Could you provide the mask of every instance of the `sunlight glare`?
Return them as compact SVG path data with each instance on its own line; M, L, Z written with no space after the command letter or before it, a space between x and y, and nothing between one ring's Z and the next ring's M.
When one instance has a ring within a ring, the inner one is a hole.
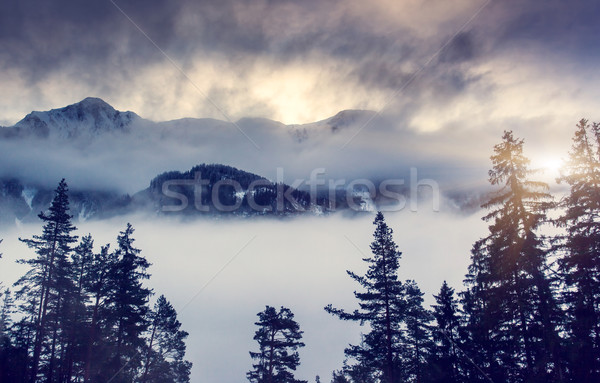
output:
M533 168L542 170L546 173L550 173L555 174L559 172L561 167L562 167L563 163L562 159L558 157L548 156L546 157L542 157L533 161L532 162Z

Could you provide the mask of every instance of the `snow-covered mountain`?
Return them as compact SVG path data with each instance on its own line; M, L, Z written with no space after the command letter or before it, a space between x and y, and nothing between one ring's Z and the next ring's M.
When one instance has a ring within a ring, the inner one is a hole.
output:
M278 134L285 133L295 141L302 142L322 134L330 134L349 127L363 124L376 114L375 112L363 110L345 110L338 113L334 116L314 123L286 125L280 122L262 118L243 118L235 123L213 119L203 118L186 118L156 123L142 118L132 111L118 111L100 98L89 97L77 103L61 108L44 111L33 111L13 126L7 127L0 127L0 138L25 138L29 137L69 139L82 138L93 138L112 133L131 133L137 127L144 130L144 134L153 132L161 136L169 135L176 136L184 136L189 139L189 135L195 135L212 132L216 129L223 131L229 128L235 130L239 127L245 130Z
M263 118L242 118L235 122L206 118L189 118L160 122L146 120L134 113L118 111L99 98L87 98L75 104L43 112L32 112L13 126L0 128L0 222L34 219L46 207L59 180L64 177L72 187L73 213L79 218L104 217L139 210L154 212L174 202L165 199L160 185L153 184L148 188L149 182L161 174L179 169L188 169L197 164L224 164L236 170L232 179L239 182L247 177L243 171L272 180L272 185L254 193L271 193L274 187L286 183L302 193L319 184L318 194L326 199L316 205L321 209L330 201L342 209L351 203L361 210L375 210L387 198L391 204L400 199L393 196L407 193L408 183L428 178L449 184L448 190L456 189L454 199L461 201L464 190L485 179L485 168L465 168L464 163L472 164L469 155L476 156L476 152L460 150L461 130L422 134L408 129L392 117L365 110L344 110L331 117L311 123L290 125ZM378 187L383 180L394 186L396 193L380 193L373 199L367 181ZM224 187L224 198L231 202L248 200L248 189L231 191ZM191 172L171 173L188 184ZM187 200L194 198L193 189L183 189ZM367 189L349 189L355 181ZM268 196L265 206L274 202ZM220 174L215 168L208 173ZM185 212L197 215L191 208ZM486 148L492 146L480 140Z
M33 136L41 138L53 137L60 138L89 138L113 132L125 132L129 130L132 124L141 119L138 115L130 111L124 112L118 111L100 98L89 97L77 103L62 108L45 111L34 111L30 113L12 127L3 128L4 137L22 137Z
M377 116L376 112L365 110L342 110L334 116L320 121L304 124L289 125L289 132L297 142L302 142L319 135L326 134L335 134L342 130L352 127L356 127L360 128Z

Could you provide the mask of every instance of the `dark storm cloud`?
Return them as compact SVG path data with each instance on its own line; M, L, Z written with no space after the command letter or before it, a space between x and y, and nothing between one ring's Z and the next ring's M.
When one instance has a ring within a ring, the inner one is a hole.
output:
M138 65L146 63L148 59L159 58L154 47L149 46L141 35L109 1L78 1L68 0L48 1L8 0L0 3L0 66L5 68L20 68L25 78L35 82L50 74L70 66L76 66L79 71L92 71L100 74L117 70L124 62L125 57L118 52L127 52L126 60L131 64ZM126 12L130 12L159 44L167 44L173 36L173 26L176 21L177 9L174 2L154 0L150 1L123 2L122 7Z
M471 33L467 32L461 32L454 37L444 49L440 52L440 61L445 62L461 62L473 59L477 51L474 39Z
M598 56L600 25L597 21L597 16L600 12L600 3L596 1L574 0L525 1L517 0L493 1L488 10L481 15L476 22L481 30L485 31L490 48L496 50L519 48L529 50L533 48L546 50L558 53L563 57L575 60Z
M393 80L399 74L394 69L385 69L406 62L418 48L424 52L440 43L433 40L431 47L423 47L424 43L400 26L386 34L374 27L378 20L364 20L345 10L343 2L243 1L169 1L163 0L116 2L156 43L168 52L179 54L217 51L234 54L270 54L285 60L314 50L355 61L362 66L364 57L385 62L382 75L389 74ZM5 67L19 67L34 80L68 65L77 65L83 70L111 71L123 64L136 66L163 59L149 43L109 1L88 1L64 0L51 1L7 0L0 3L0 63ZM600 6L597 2L581 1L520 2L510 1L491 5L481 17L493 23L495 12L507 15L501 33L495 37L498 41L521 39L572 46L575 41L583 48L596 39L598 30L595 15L599 14ZM469 61L478 52L471 33L459 33L441 55L441 62ZM363 79L379 84L384 81L360 74ZM370 63L358 72L369 71Z
M214 101L235 118L251 115L279 118L292 108L276 98L295 100L297 109L315 109L317 105L332 104L310 115L315 120L349 108L377 108L392 100L400 111L409 103L412 110L432 107L431 102L449 102L475 87L491 89L489 73L474 75L469 70L481 63L500 56L519 61L519 52L533 47L550 48L571 60L597 55L594 43L600 31L594 16L599 13L600 5L582 1L493 1L468 25L463 25L483 3L476 0L457 1L454 14L443 1L428 1L418 6L382 0L371 3L350 0L346 1L229 0L215 1L120 0L115 3L176 63L191 77L201 91L191 95L189 81L178 73L156 47L108 0L80 1L75 0L31 1L6 0L0 3L0 69L5 79L20 78L14 82L4 81L12 93L24 87L25 108L17 113L12 105L2 107L5 121L15 121L31 110L60 106L92 94L119 103L128 100L125 107L153 119L189 116L224 118L219 113L212 114L204 94L214 95ZM300 83L310 85L298 96L294 84L280 89L271 83L268 89L259 87L270 80L279 85L299 73L307 75ZM410 91L389 99L423 67L424 71L410 86ZM58 103L57 90L66 81L70 93ZM175 111L152 114L160 105ZM351 95L339 102L339 93ZM494 95L480 95L489 99Z
M397 47L398 39L394 36L383 36L369 29L369 24L348 15L337 8L341 3L303 2L301 8L293 2L279 1L264 2L208 1L203 2L150 0L146 1L115 1L126 14L146 32L148 36L169 54L174 54L176 59L190 54L219 52L236 56L248 54L268 54L285 61L315 50L330 55L359 60L366 56L380 57L396 50L395 59L406 59L411 48L404 43ZM5 68L20 68L26 77L34 82L62 68L75 66L81 71L113 72L118 69L132 69L164 58L110 1L93 1L59 0L53 2L9 0L0 3L0 64ZM270 27L274 25L301 22L306 28L288 33L285 27Z
M600 3L596 1L573 0L575 1L556 0L541 2L529 2L524 6L518 1L512 0L506 5L514 7L520 11L513 19L506 24L504 38L521 40L538 41L553 47L569 50L574 49L589 52L598 48L600 28L597 17L600 13Z

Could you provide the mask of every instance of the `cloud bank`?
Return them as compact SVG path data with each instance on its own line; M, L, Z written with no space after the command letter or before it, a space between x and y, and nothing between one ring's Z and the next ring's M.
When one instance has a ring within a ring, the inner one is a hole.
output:
M598 5L592 2L549 1L542 5L534 1L486 2L482 0L396 2L385 0L367 3L356 1L266 1L249 2L227 1L121 1L86 3L69 0L48 2L8 0L0 6L0 56L1 80L6 93L13 96L0 101L0 119L11 124L30 111L65 105L91 95L100 96L121 110L135 110L142 116L159 121L185 117L209 117L236 120L243 117L264 117L289 123L305 123L325 118L345 109L386 109L406 119L410 128L431 131L449 125L468 125L478 129L509 124L512 117L527 125L529 114L543 115L557 125L573 124L574 119L590 113L599 92L586 85L597 78L594 69L599 61L594 39L600 29L592 16L598 13ZM538 129L557 129L544 123ZM420 74L404 88L415 73ZM514 106L520 98L528 101ZM132 21L153 41L148 40Z

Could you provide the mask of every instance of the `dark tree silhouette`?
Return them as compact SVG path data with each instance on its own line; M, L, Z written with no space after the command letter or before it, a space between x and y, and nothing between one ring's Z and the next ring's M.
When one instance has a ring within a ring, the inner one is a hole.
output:
M332 378L331 383L350 383L350 382L343 372L344 371L333 371L332 374Z
M187 337L188 333L180 329L181 324L177 319L177 313L171 304L161 294L150 314L150 324L147 348L145 353L143 371L140 381L143 383L182 383L189 382L189 376L192 364L184 359L186 348L184 341Z
M301 342L302 334L298 324L294 319L294 315L289 309L282 306L278 312L274 307L266 306L265 310L257 314L260 320L254 324L259 327L255 334L254 339L259 343L259 352L250 352L251 358L257 362L252 365L253 369L247 373L248 380L253 383L306 383L306 381L297 380L293 374L300 362L299 355L297 349L305 344Z
M489 172L490 184L500 187L483 207L491 210L483 219L492 222L489 228L489 235L476 243L472 251L472 261L465 281L468 287L464 304L468 316L468 326L471 333L471 353L476 362L489 375L478 379L508 382L561 380L562 364L559 347L560 341L557 334L558 311L548 273L547 254L541 239L535 232L546 219L545 211L551 206L546 183L530 181L529 161L523 154L523 140L515 138L511 131L506 131L500 144L495 145L492 158L493 168ZM475 371L472 378L478 375Z
M149 326L148 315L148 301L152 292L147 288L143 286L142 282L150 277L146 270L151 265L144 257L140 255L141 251L133 246L134 239L132 235L134 230L131 224L127 224L126 228L117 238L118 246L115 252L116 261L108 276L107 282L111 288L108 292L106 320L108 325L108 337L111 341L111 356L108 370L116 375L109 378L115 383L133 381L137 374L137 370L140 366L145 344L143 336Z
M429 319L422 307L421 293L411 281L404 284L398 280L399 259L401 255L392 237L393 231L385 222L383 214L378 212L374 221L376 227L371 249L374 256L362 259L370 265L364 277L348 271L349 276L359 283L365 291L353 293L359 302L360 309L350 312L335 308L331 305L326 306L325 310L343 320L359 321L361 325L368 323L371 331L363 335L361 344L351 346L344 351L347 356L356 360L357 364L346 367L346 371L353 381L363 381L376 380L387 383L394 383L408 379L416 378L420 372L420 364L425 353L420 343L423 339L424 326Z
M72 223L72 217L69 213L69 202L67 194L68 188L64 178L58 185L48 213L40 213L39 217L44 223L41 235L36 235L31 239L19 239L37 252L37 257L19 261L31 267L29 271L14 284L20 288L17 292L17 297L27 300L21 308L30 322L34 330L34 336L29 381L33 383L42 379L52 381L60 353L65 351L62 341L64 333L68 331L68 326L65 322L68 312L71 308L70 304L74 287L71 278L71 267L69 255L72 250L71 246L78 238L71 233L76 229Z
M458 303L453 289L444 281L438 294L434 296L436 302L433 306L433 315L437 324L432 329L432 338L435 343L430 360L430 378L432 382L445 383L455 383L464 381L461 371L458 345L460 341L460 320Z
M47 213L38 214L43 223L42 234L20 240L35 251L36 257L17 261L28 266L28 270L15 284L17 305L13 304L13 295L0 284L0 382L20 383L33 382L59 383L74 382L188 382L191 364L184 360L186 332L181 330L175 309L161 296L152 312L147 304L152 292L142 284L150 276L146 271L150 264L133 245L133 228L130 224L117 238L118 245L113 252L107 244L96 254L91 235L84 236L78 244L69 210L68 187L63 179L59 184Z
M596 123L591 125L583 118L577 125L572 147L559 182L566 182L570 187L570 191L561 204L565 213L556 221L559 225L566 228L566 235L560 239L560 248L563 252L559 262L565 287L562 292L562 297L567 309L566 327L568 335L567 360L572 381L577 382L600 382L600 144L600 125Z
M433 347L429 323L433 318L431 313L423 307L423 294L420 290L415 281L409 280L404 283L405 304L407 309L406 316L406 341L408 347L404 347L402 358L403 362L403 367L400 373L401 381L412 382L423 382L425 377L429 375L429 366L427 366L428 361L431 357L430 353Z
M93 253L88 267L85 271L84 282L84 289L90 301L87 307L87 315L89 323L85 336L85 348L83 356L83 381L87 383L103 381L110 378L106 371L107 363L110 358L110 332L112 310L108 305L108 300L114 288L114 284L110 283L111 273L116 267L118 259L116 254L110 251L109 245L104 245L99 253Z

